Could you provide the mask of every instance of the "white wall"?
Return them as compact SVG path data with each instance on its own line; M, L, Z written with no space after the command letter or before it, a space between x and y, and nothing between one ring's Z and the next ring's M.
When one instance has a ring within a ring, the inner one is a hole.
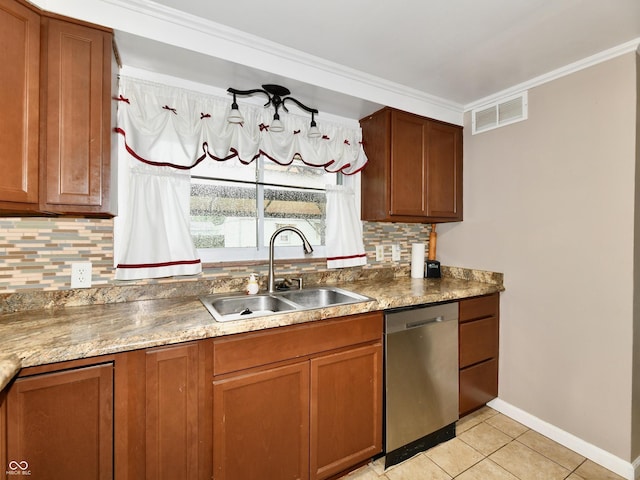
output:
M636 66L633 52L529 90L529 120L478 135L472 136L468 114L465 119L464 156L464 223L439 226L439 259L446 265L455 265L504 272L506 289L501 301L500 399L622 459L631 461L631 434L635 156Z
M634 360L633 365L633 386L632 419L632 439L631 458L635 459L640 457L640 293L638 289L634 289L634 328L633 343L635 347L633 351ZM640 165L640 49L636 60L636 150L636 165ZM635 235L636 243L634 267L634 284L640 286L640 209L636 207L635 214ZM636 205L640 205L640 188L636 188L635 201ZM640 187L640 169L636 168L636 185Z

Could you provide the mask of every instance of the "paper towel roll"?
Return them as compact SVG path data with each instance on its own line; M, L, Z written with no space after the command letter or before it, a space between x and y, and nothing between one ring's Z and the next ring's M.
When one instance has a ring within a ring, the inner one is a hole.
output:
M411 267L411 278L424 278L425 258L425 244L412 244Z

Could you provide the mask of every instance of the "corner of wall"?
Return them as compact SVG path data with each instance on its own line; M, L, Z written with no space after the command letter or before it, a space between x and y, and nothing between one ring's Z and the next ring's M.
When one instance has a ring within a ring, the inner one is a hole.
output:
M634 462L635 474L636 479L640 478L640 291L634 287L633 312L633 339L632 396L631 447L630 458L637 458ZM635 134L636 138L635 147L635 200L634 223L634 285L640 285L640 46L636 52L636 123Z

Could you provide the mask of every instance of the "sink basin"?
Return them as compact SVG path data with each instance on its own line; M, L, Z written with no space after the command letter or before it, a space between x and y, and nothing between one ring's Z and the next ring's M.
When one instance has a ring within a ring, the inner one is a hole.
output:
M215 296L201 297L200 299L204 305L214 317L217 321L227 321L272 314L285 311L290 311L295 310L297 306L279 297L268 295L235 295L233 296Z
M216 320L222 322L258 317L279 313L308 310L319 308L370 301L371 298L342 289L330 287L319 287L306 289L254 295L232 294L201 296L200 300Z
M305 308L321 308L335 305L359 302L369 300L369 298L345 290L334 288L313 288L291 291L277 294Z

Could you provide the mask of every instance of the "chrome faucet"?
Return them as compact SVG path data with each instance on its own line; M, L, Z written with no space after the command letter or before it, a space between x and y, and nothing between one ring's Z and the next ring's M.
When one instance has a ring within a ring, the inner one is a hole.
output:
M285 226L276 230L271 237L269 247L269 264L268 279L269 293L275 293L274 268L274 245L277 235L284 231L290 231L296 233L301 239L303 243L303 247L305 254L313 253L313 248L302 232L294 226Z

